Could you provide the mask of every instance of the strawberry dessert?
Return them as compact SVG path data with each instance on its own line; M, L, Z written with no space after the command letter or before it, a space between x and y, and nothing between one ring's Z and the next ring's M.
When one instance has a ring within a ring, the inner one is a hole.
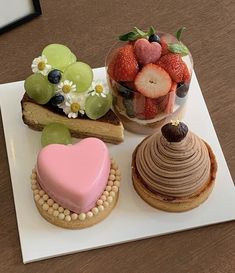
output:
M188 49L181 41L181 35L185 28L183 27L176 32L175 36L164 32L157 31L152 27L146 32L135 27L134 30L126 34L119 36L119 41L110 51L106 59L106 63L107 79L113 94L113 107L116 113L122 121L125 128L136 133L146 134L150 134L154 132L164 124L175 118L182 118L192 75L193 63L191 55Z

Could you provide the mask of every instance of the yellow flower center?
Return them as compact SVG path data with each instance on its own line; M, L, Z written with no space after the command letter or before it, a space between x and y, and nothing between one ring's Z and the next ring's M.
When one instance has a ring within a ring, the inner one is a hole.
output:
M71 106L71 111L75 113L79 112L80 108L80 107L79 103L72 103Z
M95 86L95 91L100 94L101 93L103 92L103 86L99 84Z
M71 90L71 86L69 85L64 85L62 89L63 92L65 93L69 93Z
M42 61L38 63L38 68L41 72L42 71L44 70L46 65L45 62Z

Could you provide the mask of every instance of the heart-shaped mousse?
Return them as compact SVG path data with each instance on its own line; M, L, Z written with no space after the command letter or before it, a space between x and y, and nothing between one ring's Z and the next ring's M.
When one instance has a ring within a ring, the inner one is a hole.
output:
M106 186L108 179L110 168L110 161L108 149L104 142L96 138L87 138L74 145L51 144L45 147L39 152L37 160L37 179L42 188L52 199L65 208L77 213L86 212L95 206L98 199L102 194Z
M151 63L156 63L157 61L161 56L162 49L161 45L157 42L154 42L150 43L147 39L141 38L136 41L134 45L134 51L138 60L139 63L143 65L145 65Z

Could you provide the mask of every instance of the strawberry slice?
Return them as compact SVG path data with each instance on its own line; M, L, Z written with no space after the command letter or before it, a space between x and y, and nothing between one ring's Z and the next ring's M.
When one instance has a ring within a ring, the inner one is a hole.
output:
M171 92L170 90L169 95L168 102L164 111L165 113L169 114L173 112L174 108L176 95L177 83L175 82L173 82L171 88Z
M183 69L184 69L183 64L184 64L180 55L181 54L169 53L161 57L157 63L157 64L163 68L168 72L171 77L173 81L177 82L177 83L182 81L183 79L183 74L184 76Z
M171 87L172 82L170 77L169 75L164 69L157 65L153 64L146 64L142 69L137 75L134 82L136 89L145 96L149 98L158 98L158 97L166 95L169 91Z
M185 62L182 62L183 68L183 82L185 83L189 83L191 79L191 75L190 74L187 66Z
M136 117L140 119L145 120L153 119L157 114L159 112L157 104L155 99L148 98L143 96L143 95L138 92L137 91L134 100L134 107L136 115Z
M119 81L133 81L135 78L139 70L138 67L138 62L137 62L132 44L126 44L126 45L118 49L111 60L108 67L108 73L114 80Z

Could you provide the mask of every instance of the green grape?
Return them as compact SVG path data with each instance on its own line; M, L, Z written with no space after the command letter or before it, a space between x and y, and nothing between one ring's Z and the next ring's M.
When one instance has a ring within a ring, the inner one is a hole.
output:
M69 48L61 44L50 44L44 48L42 52L42 55L45 55L47 58L49 64L55 69L57 69L63 71L69 65L74 62L74 55L70 50Z
M53 96L55 92L55 88L53 84L50 83L47 79L47 77L46 77L41 74L38 73L30 75L26 80L25 79L24 85L26 92L28 95L28 96L34 100L39 104L46 104Z
M91 68L88 64L81 62L75 62L67 67L64 72L63 75L63 80L69 80L76 84L76 89L78 93L83 92L87 90L90 86L92 82L93 78L93 72Z
M75 63L77 60L77 58L75 54L71 52L70 60L70 64Z
M91 119L95 120L98 119L107 113L111 107L112 103L112 95L109 93L106 97L106 98L95 96L90 96L86 99L85 108L86 115Z
M65 125L58 123L52 123L46 126L45 126L42 132L41 139L41 144L44 148L46 145L53 144L65 144L65 145L73 143L72 142L72 140L71 135L68 129Z

